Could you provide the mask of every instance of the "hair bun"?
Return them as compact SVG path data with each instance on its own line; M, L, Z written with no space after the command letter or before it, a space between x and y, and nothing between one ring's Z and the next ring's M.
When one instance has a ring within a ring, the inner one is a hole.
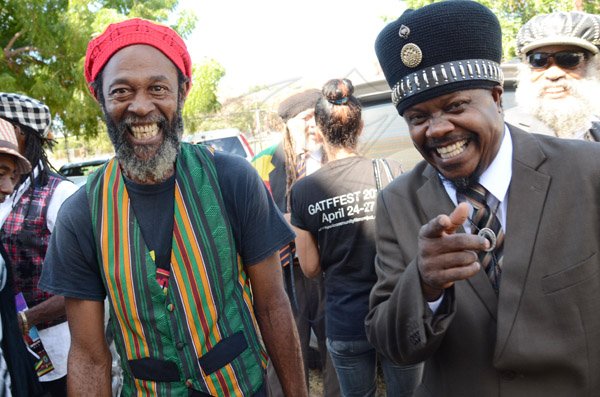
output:
M324 86L322 90L322 95L326 98L328 102L334 105L343 105L348 102L349 98L353 94L354 90L352 83L349 79L332 79L327 82Z

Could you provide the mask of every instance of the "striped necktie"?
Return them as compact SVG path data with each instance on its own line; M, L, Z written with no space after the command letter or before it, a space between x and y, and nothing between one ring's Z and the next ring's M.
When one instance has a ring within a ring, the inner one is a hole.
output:
M303 154L299 155L297 160L296 169L297 176L296 180L298 180L306 176L306 155L308 154Z
M473 206L473 212L471 220L471 230L473 234L478 234L484 229L490 229L496 237L496 243L494 249L488 252L484 251L479 251L478 256L479 261L489 278L496 293L498 293L502 270L503 248L504 234L502 226L496 214L496 209L492 212L488 204L489 192L482 186L478 184L471 187L466 191L462 193L467 201Z

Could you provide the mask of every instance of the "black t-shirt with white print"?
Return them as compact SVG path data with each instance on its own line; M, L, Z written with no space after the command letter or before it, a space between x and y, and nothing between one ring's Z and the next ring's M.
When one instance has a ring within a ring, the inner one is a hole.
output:
M375 245L375 207L378 191L376 185L372 160L359 155L329 162L314 173L297 181L291 191L291 221L294 226L312 233L316 238L320 254L321 268L325 274L326 302L326 329L327 337L333 340L365 340L364 319L368 311L369 293L377 278L374 269ZM400 173L400 167L397 162L389 161L394 177ZM387 183L387 178L383 175L382 180Z

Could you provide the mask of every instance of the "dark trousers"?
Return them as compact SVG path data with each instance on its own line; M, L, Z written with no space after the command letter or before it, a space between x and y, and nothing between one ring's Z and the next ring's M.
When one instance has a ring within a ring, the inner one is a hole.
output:
M299 335L302 352L307 386L308 380L310 339L312 330L316 336L323 377L324 397L337 397L341 395L338 379L330 358L326 345L325 322L325 297L324 284L322 276L311 279L306 278L298 265L293 265L292 268L296 305L291 298L295 320ZM274 369L269 362L266 374L268 397L285 397Z
M42 387L49 397L67 397L67 376L51 381L45 382L40 382Z

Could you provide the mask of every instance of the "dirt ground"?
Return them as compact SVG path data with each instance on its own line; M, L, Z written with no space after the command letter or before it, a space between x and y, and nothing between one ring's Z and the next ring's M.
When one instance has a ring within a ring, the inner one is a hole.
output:
M309 369L309 397L323 397L323 389L322 378L320 369ZM383 381L383 377L378 373L377 384L377 388L376 397L386 397L385 390L385 385Z

